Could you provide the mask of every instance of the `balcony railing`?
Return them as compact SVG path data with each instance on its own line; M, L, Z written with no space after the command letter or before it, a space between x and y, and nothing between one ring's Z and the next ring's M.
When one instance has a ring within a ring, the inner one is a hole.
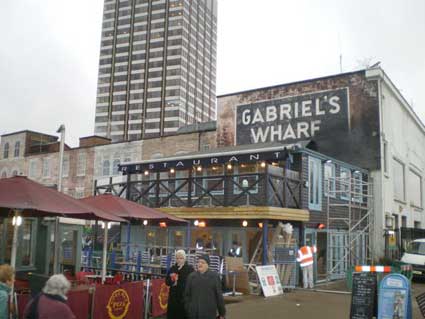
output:
M147 206L154 207L202 207L225 206L244 206L242 205L300 208L301 188L297 172L290 174L286 174L287 177L275 175L268 173L256 173L228 175L193 176L172 178L130 181L126 183L112 183L96 187L96 193L100 194L108 191L119 196L123 196Z

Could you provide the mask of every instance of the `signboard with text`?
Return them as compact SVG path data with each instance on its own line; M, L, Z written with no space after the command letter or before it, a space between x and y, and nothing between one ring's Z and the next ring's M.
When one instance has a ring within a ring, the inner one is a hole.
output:
M265 266L257 266L256 268L257 272L261 285L265 298L266 297L274 296L283 294L283 290L275 265L267 265Z
M237 106L236 117L236 145L257 143L278 142L287 144L312 139L317 136L327 135L349 130L348 88L340 88L342 89L324 91L272 100L262 101L244 105Z
M375 315L377 288L377 277L376 273L368 272L363 272L359 273L353 273L353 281L351 305L350 315L350 319L372 319Z

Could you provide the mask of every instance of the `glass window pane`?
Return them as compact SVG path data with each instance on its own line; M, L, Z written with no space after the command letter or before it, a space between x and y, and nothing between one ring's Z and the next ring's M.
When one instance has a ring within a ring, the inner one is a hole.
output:
M28 266L32 265L32 256L33 248L32 250L33 232L33 223L35 223L31 220L24 220L22 227L22 239L19 243L19 252L21 255L21 265L24 266Z
M403 164L399 161L395 159L393 159L393 177L394 197L395 199L403 201L405 200L405 187L404 168L404 164Z

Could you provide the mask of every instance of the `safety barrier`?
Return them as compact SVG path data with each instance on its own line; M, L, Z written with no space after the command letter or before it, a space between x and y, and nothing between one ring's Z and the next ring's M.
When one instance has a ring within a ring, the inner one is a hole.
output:
M378 284L386 274L393 273L398 273L403 275L407 277L411 281L413 275L412 270L412 266L403 262L395 261L391 266L371 265L373 266L367 265L359 265L352 267L348 272L347 270L346 282L348 289L351 290L352 288L352 278L353 272L372 272L377 273Z
M162 316L166 313L168 298L168 286L166 286L164 275L141 274L132 274L126 273L126 279L119 283L102 284L98 284L94 282L90 284L74 286L70 291L68 295L68 304L78 319L101 318L115 317L120 318L126 317L133 318L153 318ZM17 318L21 319L26 305L31 299L30 294L19 294L16 299L17 305ZM107 269L111 273L115 270ZM144 278L141 280L136 280L136 278Z

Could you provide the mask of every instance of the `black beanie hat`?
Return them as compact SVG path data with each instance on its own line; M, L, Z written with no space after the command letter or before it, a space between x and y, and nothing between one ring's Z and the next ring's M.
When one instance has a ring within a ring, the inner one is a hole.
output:
M210 263L210 259L208 255L204 254L205 255L201 255L197 258L199 259L197 260L202 259L209 265Z

